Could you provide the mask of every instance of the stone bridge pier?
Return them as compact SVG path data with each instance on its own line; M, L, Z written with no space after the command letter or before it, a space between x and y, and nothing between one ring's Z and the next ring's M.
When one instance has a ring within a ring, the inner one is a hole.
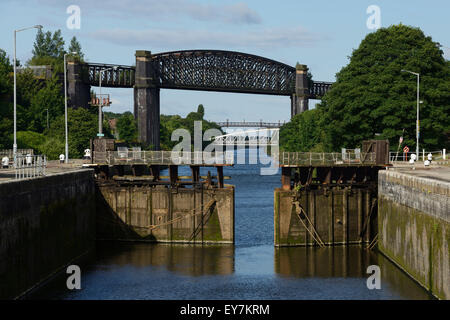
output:
M151 145L153 150L160 150L160 88L157 86L155 70L152 63L151 51L138 50L135 55L136 57L136 67L134 91L134 115L137 122L139 139L140 141Z
M90 99L90 92L91 86L84 81L83 76L83 70L82 65L78 62L69 60L67 63L67 85L68 103L68 107L73 108L88 108Z
M296 115L305 111L309 109L308 105L309 83L307 77L308 69L306 65L298 64L296 65L295 84L295 92L291 96L291 118Z

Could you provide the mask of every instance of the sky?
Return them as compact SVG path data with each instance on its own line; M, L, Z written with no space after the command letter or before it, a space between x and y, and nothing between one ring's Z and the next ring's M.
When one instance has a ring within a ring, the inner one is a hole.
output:
M398 0L394 1L370 0L275 1L257 0L241 1L168 0L0 0L0 7L2 14L0 21L0 47L13 57L13 30L38 24L43 25L43 31L53 31L61 29L67 48L72 37L76 36L80 43L86 60L92 62L127 65L134 64L136 50L148 50L154 53L177 50L200 49L216 49L236 51L258 55L293 66L297 63L306 64L316 81L334 81L336 73L349 62L348 58L364 37L375 30L367 27L373 25L373 11L366 12L370 6L378 6L380 15L379 24L382 28L401 23L421 28L429 36L442 45L446 58L450 57L450 19L450 0ZM287 121L290 117L290 97L280 96L161 89L161 113L186 115L195 110L200 102L205 108L205 118L215 121ZM111 94L112 104L108 111L116 112L133 111L133 89L108 89L102 92ZM17 33L17 58L25 63L32 55L32 49L37 29L32 29ZM68 24L74 11L67 11L73 4L80 9L80 25ZM311 108L318 101L310 101Z

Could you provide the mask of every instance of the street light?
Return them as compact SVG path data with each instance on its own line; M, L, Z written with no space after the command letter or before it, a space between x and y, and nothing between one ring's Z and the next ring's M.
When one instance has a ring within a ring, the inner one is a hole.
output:
M77 55L79 54L76 52L72 52L70 53L65 53L64 56L64 84L65 104L65 163L68 163L69 159L68 154L68 119L67 100L67 68L66 57L68 54Z
M98 135L99 137L103 136L102 129L102 102L101 89L102 73L109 70L117 70L117 66L116 66L100 70L99 75L99 93L100 97L99 106L99 116L98 114L99 122L99 131Z
M17 138L16 111L17 98L16 97L16 34L19 32L34 28L40 29L44 28L40 25L36 25L34 26L16 30L14 30L14 136L13 149L13 153L14 159L16 158L17 148Z
M420 74L418 73L402 69L401 72L407 72L416 76L417 76L417 112L416 131L416 155L418 158L419 154L419 103L420 105L419 96L420 78Z

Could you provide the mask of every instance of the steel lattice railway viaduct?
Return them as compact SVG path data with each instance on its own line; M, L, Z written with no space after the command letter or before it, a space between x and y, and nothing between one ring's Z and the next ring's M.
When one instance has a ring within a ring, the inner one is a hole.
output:
M308 79L308 69L306 65L298 64L294 67L273 60L258 56L244 53L219 50L190 50L169 52L153 54L149 51L138 50L136 54L136 66L127 66L91 63L68 62L68 84L69 106L74 107L87 107L90 99L90 86L99 86L100 74L102 78L102 87L127 88L134 88L134 113L138 123L139 137L141 141L153 146L155 150L159 150L160 96L160 89L179 89L209 91L279 95L291 97L291 117L308 109L308 99L320 99L328 91L333 83L327 82L318 82ZM105 70L112 67L115 69Z

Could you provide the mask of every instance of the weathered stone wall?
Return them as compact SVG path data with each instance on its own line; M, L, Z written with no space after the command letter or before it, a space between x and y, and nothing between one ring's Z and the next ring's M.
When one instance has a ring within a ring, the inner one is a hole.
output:
M313 190L301 190L299 202L323 242L330 245L369 242L376 233L376 206L374 202L376 195L370 188L336 188ZM298 196L296 191L285 191L277 188L274 193L274 240L276 246L316 245L316 242L299 219L293 201ZM312 230L307 218L301 219L307 227Z
M17 297L29 289L43 281L79 256L89 251L94 246L95 230L95 190L92 170L80 170L75 172L51 175L46 177L0 183L0 299L8 299Z
M444 299L450 299L450 256L449 251L450 229L450 183L438 180L414 176L410 174L393 171L379 171L379 185L378 189L379 195L378 217L379 225L379 241L378 246L382 253L404 270L437 297Z
M208 243L234 243L234 187L207 189L173 188L162 186L122 186L111 184L98 185L97 230L97 238L112 240L138 240L156 242ZM212 199L217 200L211 209L202 213L200 208L207 205ZM149 228L150 225L161 225L154 229ZM172 223L167 223L176 218L180 219Z

